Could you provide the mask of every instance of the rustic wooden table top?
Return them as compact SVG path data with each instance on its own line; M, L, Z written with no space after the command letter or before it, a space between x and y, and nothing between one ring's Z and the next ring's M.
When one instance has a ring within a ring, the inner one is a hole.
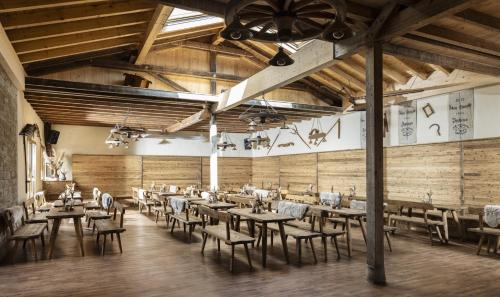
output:
M273 222L288 221L294 220L295 218L288 216L272 212L266 211L263 212L259 214L257 213L252 213L252 212L251 208L246 208L242 209L229 209L228 212L234 215L242 216L255 221L260 222L264 222L269 223Z
M365 210L361 210L348 208L335 209L330 206L324 205L312 205L311 208L339 215L340 216L347 217L351 217L366 216L366 212Z
M208 207L212 209L227 209L237 207L237 205L230 203L225 202L221 202L221 201L213 203L209 203L209 201L205 200L196 200L189 203L196 205L202 205Z
M57 219L72 218L76 218L83 217L85 214L82 207L75 207L73 211L64 211L60 208L54 208L52 209L48 212L46 217L49 219Z
M63 201L61 200L56 200L55 202L54 200L53 207L58 208L63 207L64 205ZM83 204L81 200L74 200L74 201L73 205L76 206L83 206Z

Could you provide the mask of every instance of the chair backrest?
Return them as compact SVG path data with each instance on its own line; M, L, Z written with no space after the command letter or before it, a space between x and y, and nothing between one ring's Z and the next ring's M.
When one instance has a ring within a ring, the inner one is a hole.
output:
M474 215L478 215L479 221L479 226L480 230L483 230L484 226L484 216L485 214L484 207L469 207L468 209L468 213Z
M134 199L138 199L138 190L140 190L136 187L132 187L132 198Z
M100 204L107 212L109 215L110 210L113 205L114 198L108 193L105 193L101 195Z
M15 207L8 209L4 212L4 218L11 235L14 235L16 229L25 224L24 211L21 206L15 206ZM20 218L20 224L15 224L16 217Z
M24 212L25 219L28 220L30 215L30 213L34 215L36 210L35 207L35 201L34 197L30 197L23 201L22 204Z
M114 207L113 220L116 220L118 211L120 214L120 222L119 224L120 228L123 228L123 224L125 212L125 209L122 204L117 201L115 201L113 205Z
M205 228L206 224L206 218L208 217L218 221L221 222L225 223L226 231L226 239L230 241L230 228L232 221L232 217L229 213L225 212L223 212L211 209L208 207L200 205L198 209L200 215L202 219L202 223Z
M45 191L40 191L36 193L35 194L34 198L35 198L36 207L39 207L45 204L46 202Z
M94 187L92 191L93 199L97 201L98 201L100 197L99 196L100 190L96 187Z

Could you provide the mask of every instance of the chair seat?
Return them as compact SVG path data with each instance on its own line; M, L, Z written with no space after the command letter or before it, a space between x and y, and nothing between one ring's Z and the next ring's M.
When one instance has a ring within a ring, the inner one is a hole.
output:
M94 200L95 201L91 201L84 204L84 208L87 209L100 209L100 206L98 202Z
M422 225L437 225L441 226L444 225L444 222L440 221L430 220L428 218L427 223L425 222L424 218L416 217L412 217L397 215L393 215L395 216L391 216L390 218L397 221L404 222L412 223Z
M322 229L322 234L325 236L338 236L343 234L346 232L339 230L335 229L329 225L325 225ZM287 222L286 225L287 225L298 228L304 230L311 231L311 224L306 222L298 221L294 221L290 222ZM315 225L315 231L319 232L319 227Z
M21 240L35 238L40 237L45 228L47 228L47 224L43 223L35 223L31 224L27 224L22 226L17 230L15 231L14 235L11 236L11 239L16 240Z
M52 206L52 204L50 203L44 203L43 205L37 208L37 211L42 212L47 212L51 210Z
M317 232L310 232L312 231L305 230L288 225L284 225L284 230L286 235L291 236L295 238L301 238L299 239L305 238L309 238L318 237L322 236L322 234ZM267 225L268 229L275 231L279 231L279 225L276 223L272 223Z
M165 210L163 206L157 206L153 208L153 211L162 213L163 215L165 212ZM173 211L171 207L167 207L166 209L166 213L169 214L173 213Z
M47 213L37 213L33 215L28 219L26 221L27 224L46 223L48 222L48 221L47 217L46 219Z
M104 220L99 220L95 222L96 228L97 229L99 233L110 233L123 232L127 230L123 228L122 228L114 222L112 220L106 219L102 219Z
M175 214L177 215L173 215L172 218L177 220L183 223L188 224L202 224L202 222L201 218L193 216L189 216L189 218L187 221L185 214Z
M496 236L500 236L500 229L487 227L483 227L483 229L477 228L469 228L468 231L470 232L482 234Z
M89 219L94 220L98 220L109 219L113 216L110 214L105 213L107 212L99 211L90 211L86 213L86 217Z
M244 234L238 232L233 230L230 230L230 240L226 240L226 227L223 225L215 225L211 226L207 226L201 231L210 235L225 241L225 243L231 245L245 243L251 243L255 241L255 239L254 238Z

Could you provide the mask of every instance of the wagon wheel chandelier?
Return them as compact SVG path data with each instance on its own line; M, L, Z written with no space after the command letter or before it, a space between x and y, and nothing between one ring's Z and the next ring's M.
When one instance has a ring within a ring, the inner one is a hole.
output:
M225 27L220 34L226 40L241 41L251 39L264 42L284 43L320 39L332 42L336 42L353 36L353 32L350 27L346 25L346 18L347 6L344 0L231 0L227 6L225 14ZM286 66L292 64L293 60L287 56L281 46L278 53L269 63L274 66Z
M257 110L254 109L256 105L252 105L241 114L238 117L240 120L248 122L248 128L247 130L251 132L256 131L259 124L262 128L266 123L278 123L282 122L285 123L288 118L284 115L279 113L264 99L263 101L265 105L264 108L260 108Z

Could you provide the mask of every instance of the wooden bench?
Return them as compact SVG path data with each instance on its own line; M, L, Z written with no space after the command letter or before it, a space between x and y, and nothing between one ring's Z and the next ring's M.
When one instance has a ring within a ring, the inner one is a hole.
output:
M247 256L249 267L252 269L251 257L249 251L248 244L253 244L255 240L254 238L231 229L233 224L232 217L229 213L213 210L205 206L199 206L198 210L202 220L202 224L203 228L202 232L203 240L201 253L203 254L208 236L213 236L217 241L218 252L220 253L220 243L221 239L226 245L231 245L231 254L230 271L233 272L234 262L235 245L243 245ZM212 219L209 221L224 223L221 225L207 225L207 218Z
M142 197L139 196L139 190L138 188L137 192L138 197L137 202L139 209L139 213L142 213L142 210L145 206L148 210L148 215L151 214L151 211L154 206L156 206L156 202L151 198L147 192L148 191L144 191Z
M36 203L34 198L28 198L27 200L22 203L23 208L25 217L24 222L27 224L46 224L48 227L48 220L46 216L47 214L46 212L40 213L41 212L36 213L36 206L35 208Z
M446 213L443 214L442 221L429 219L427 212L435 209L432 204L420 202L404 201L388 200L388 222L389 226L395 226L395 222L405 223L409 225L423 226L427 230L431 244L433 244L433 235L436 233L441 243L449 241L442 236L441 227L447 235L447 220ZM412 212L414 209L418 210L422 213L422 217L415 217Z
M44 231L47 227L47 223L39 223L25 224L24 218L22 218L22 224L19 228L15 229L14 226L14 221L12 212L8 209L5 213L5 218L10 232L9 241L14 241L15 243L14 248L12 254L12 263L16 262L15 261L15 257L18 246L20 242L23 242L23 248L28 240L31 242L32 252L32 256L37 260L37 253L35 239L40 238L43 247L45 246L44 235Z
M480 238L477 249L477 255L479 255L481 251L484 244L485 239L489 240L488 241L487 246L487 253L490 253L490 249L493 241L494 246L493 251L496 255L498 249L500 234L500 229L498 228L484 227L484 208L474 207L469 207L468 212L471 215L478 215L479 227L477 228L469 228L467 231L479 234Z
M186 235L186 228L189 228L189 242L191 242L192 238L192 233L193 233L196 226L197 225L202 225L202 220L196 216L190 215L190 211L187 204L186 200L184 207L184 212L177 214L174 213L171 217L172 221L171 234L173 234L173 231L175 227L176 222L179 223L183 223L184 235ZM170 207L173 209L172 205Z
M123 226L125 211L122 205L118 202L114 202L113 207L114 207L113 218L111 219L106 219L95 221L95 226L97 230L97 240L96 238L97 245L99 245L100 235L104 236L102 248L101 252L104 257L105 252L106 242L107 235L111 235L111 239L113 240L113 236L115 233L119 245L120 253L122 253L122 247L121 238L120 234L126 231L126 230ZM118 211L120 214L120 218L118 225L116 222Z

